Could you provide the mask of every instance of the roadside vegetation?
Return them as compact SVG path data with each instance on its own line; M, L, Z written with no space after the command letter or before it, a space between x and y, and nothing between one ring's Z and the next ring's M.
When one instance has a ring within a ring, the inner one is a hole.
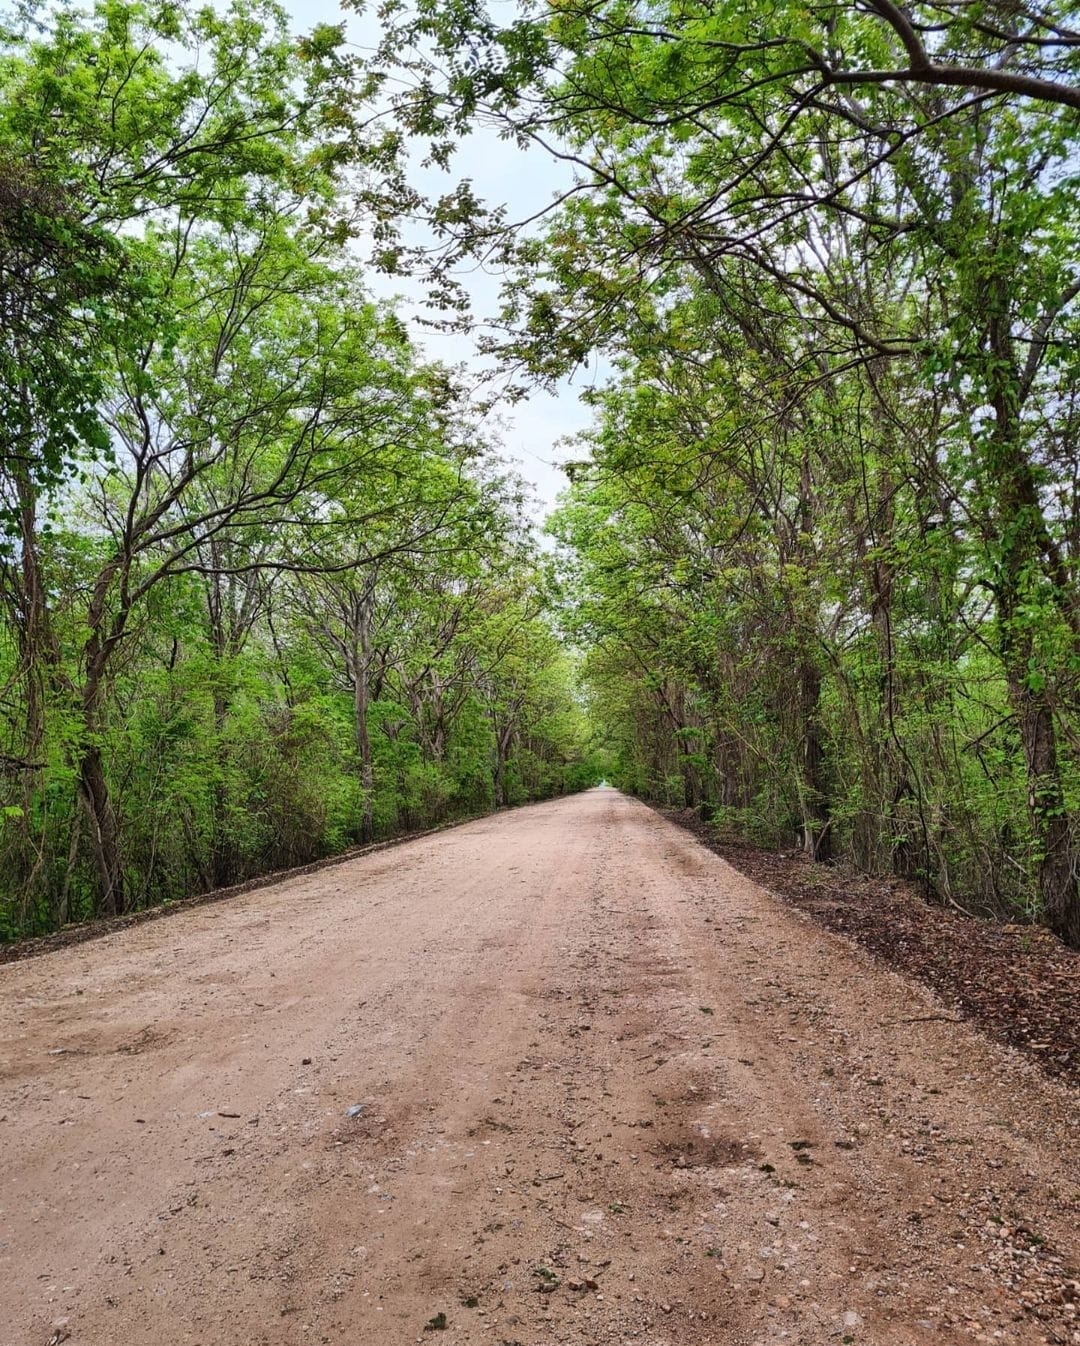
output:
M586 731L569 661L546 619L545 584L523 514L522 486L498 464L470 398L452 373L420 358L392 309L371 302L349 241L372 221L357 174L380 147L362 138L353 119L357 96L334 30L296 44L274 5L244 2L225 10L104 0L90 12L53 6L7 30L0 53L0 417L0 936L12 937L176 898L332 853L359 841L577 787Z
M479 4L393 6L388 52L413 51L397 106L405 126L439 145L481 122L561 154L573 170L568 192L527 236L459 191L441 201L447 276L464 256L499 256L509 270L499 354L529 376L553 380L603 351L615 375L592 393L596 426L580 443L570 494L551 525L563 548L570 632L584 650L592 715L619 755L615 780L648 798L702 809L733 833L908 878L967 911L1040 919L1065 940L1080 945L1080 537L1078 188L1080 34L1075 3L733 3L547 0L512 12Z
M294 41L276 7L240 0L225 11L102 0L86 13L60 5L9 20L0 61L0 392L6 448L0 468L1 933L12 936L221 885L390 832L609 779L647 799L697 809L729 834L909 880L960 911L1038 921L1080 946L1080 322L1077 5L833 3L569 0L487 8L478 0L382 5L383 49L364 53L331 26ZM372 303L358 259L368 250L382 270L423 276L432 303L465 329L468 268L501 267L505 304L485 347L517 387L553 383L600 355L613 374L590 392L594 425L573 449L568 491L550 523L557 563L541 563L515 480L498 462L480 406L455 374L422 358L393 308ZM461 138L493 130L566 165L567 192L527 225L462 182L428 201L412 181L418 153L454 172Z

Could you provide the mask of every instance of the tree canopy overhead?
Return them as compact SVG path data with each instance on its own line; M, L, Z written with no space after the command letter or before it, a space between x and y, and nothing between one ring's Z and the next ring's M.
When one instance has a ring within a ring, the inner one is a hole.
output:
M363 54L333 25L295 39L278 7L249 0L214 9L102 0L24 11L0 39L0 391L7 446L0 468L0 661L6 929L14 931L173 896L401 827L562 790L604 773L646 797L695 807L738 834L904 877L964 910L1037 919L1080 944L1080 402L1077 154L1080 40L1072 4L720 4L553 0L508 8L461 0L382 4L380 50ZM487 317L483 348L526 389L602 356L612 376L586 394L594 425L577 441L545 558L462 374L425 359L396 311L371 299L363 249L385 270L422 275L427 301L466 328L468 267L502 269L501 312ZM563 164L564 190L528 222L455 177L458 145L479 129ZM427 200L414 172L419 147L451 187Z
M451 276L464 259L481 257L505 267L504 309L491 347L526 375L551 381L602 350L617 368L609 387L592 394L597 422L572 465L573 487L553 526L562 544L572 631L585 647L594 710L622 746L625 779L644 793L718 809L734 828L778 841L797 834L811 855L852 854L864 867L917 877L931 893L980 911L1037 910L1065 939L1080 941L1077 881L1077 457L1076 442L1077 33L1072 5L574 3L501 7L472 4L384 5L400 124L452 170L459 137L482 124L567 164L566 191L526 230L463 183L426 207L442 247L421 257L404 239L390 261Z
M0 351L5 449L0 465L0 847L7 879L0 901L0 932L12 934L173 898L401 829L568 788L586 745L584 723L540 602L541 568L521 519L521 486L503 468L459 373L423 359L396 312L370 298L353 239L374 220L364 184L385 150L379 131L364 127L366 82L338 27L294 38L278 5L242 0L224 8L103 0L93 6L32 8L0 36Z

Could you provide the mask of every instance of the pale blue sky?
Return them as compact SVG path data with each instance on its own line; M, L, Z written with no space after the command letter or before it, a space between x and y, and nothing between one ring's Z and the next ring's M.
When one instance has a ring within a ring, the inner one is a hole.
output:
M448 175L417 169L421 187L432 192L444 192L459 178L471 178L479 198L493 205L506 203L513 218L526 218L543 208L569 181L568 169L538 150L525 153L517 146L503 141L494 133L474 135L461 148ZM567 479L554 465L560 456L555 442L586 427L590 414L578 401L577 388L585 385L591 376L584 372L554 395L536 391L526 401L504 408L501 435L506 455L535 489L537 500L536 514L539 519L549 511ZM284 0L299 33L321 22L338 23L345 19L351 41L370 47L377 36L374 17L343 13L336 0ZM413 336L433 357L451 364L479 365L471 341L463 337L432 332L413 322ZM497 312L499 278L480 272L461 277L472 297L474 312L481 319ZM402 312L407 316L423 311L415 301L423 289L370 271L368 284L378 297L403 296Z

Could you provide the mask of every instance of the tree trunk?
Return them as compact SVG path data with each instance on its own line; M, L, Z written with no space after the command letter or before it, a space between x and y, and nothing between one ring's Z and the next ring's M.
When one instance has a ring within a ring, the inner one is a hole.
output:
M38 524L38 492L24 460L15 455L8 469L15 487L19 529L19 574L9 596L10 624L15 634L23 689L21 754L25 763L20 773L22 854L9 877L13 887L21 886L24 919L42 892L48 890L45 839L38 831L36 804L43 781L44 766L41 756L45 741L48 694L61 689L60 653L51 622L46 581L42 570Z
M496 730L495 754L493 768L493 787L495 808L505 807L508 803L506 784L506 772L513 735L514 721L510 720L508 724Z
M105 775L100 749L95 744L83 750L79 764L79 786L89 825L89 837L99 884L97 914L107 916L121 914L124 909L124 900L118 827Z
M1037 885L1042 902L1044 923L1067 944L1080 948L1080 904L1070 845L1070 822L1064 799L1057 756L1057 741L1052 709L1045 695L1033 693L1025 684L1009 677L1010 700L1017 716L1024 753L1028 784L1028 809L1037 850Z
M494 803L496 808L501 808L505 806L506 802L505 777L505 759L497 747L493 771L493 783Z
M25 754L31 758L38 752L44 738L45 722L43 668L56 665L58 657L51 629L38 547L37 494L25 465L15 469L20 527L22 606L21 620L16 623L20 639L20 655L25 677Z
M369 695L367 671L362 659L354 680L354 720L356 748L360 766L360 780L362 792L360 827L360 840L364 845L373 840L373 802L374 780L370 738L367 722Z
M85 670L81 700L81 732L76 758L80 793L88 818L90 843L98 878L97 914L121 914L125 909L119 826L106 775L101 744L103 737L100 710L104 697L106 673L112 653L125 630L129 607L122 603L106 628L106 602L114 577L123 567L123 559L117 556L102 569L94 586L87 618L90 633L84 645Z
M1045 574L1045 560L1037 541L1046 527L1032 471L1024 449L1017 396L1018 380L1011 334L1003 301L998 295L988 327L991 362L989 381L995 421L986 463L995 488L999 512L1000 558L998 597L1001 650L1011 708L1016 717L1023 747L1027 784L1027 805L1037 864L1037 884L1045 925L1067 943L1080 948L1080 892L1073 869L1070 839L1070 821L1061 778L1051 692L1052 670L1043 666L1036 629L1038 605L1030 603L1032 584L1055 582Z
M237 872L235 850L226 830L225 823L229 805L229 794L225 774L227 767L227 755L224 745L224 733L229 713L229 699L218 687L213 694L213 710L216 740L215 748L217 773L213 786L212 797L211 880L214 888L228 887L235 879Z
M811 659L803 658L798 673L800 710L802 734L801 768L803 780L802 799L802 848L811 859L824 862L831 857L830 801L824 747L819 720L819 709L822 678L817 666Z
M360 781L362 792L360 827L360 840L362 844L369 844L374 838L374 776L371 743L367 720L370 701L370 630L373 599L373 586L366 585L363 593L358 597L354 612L355 641L352 648L355 740L360 767Z

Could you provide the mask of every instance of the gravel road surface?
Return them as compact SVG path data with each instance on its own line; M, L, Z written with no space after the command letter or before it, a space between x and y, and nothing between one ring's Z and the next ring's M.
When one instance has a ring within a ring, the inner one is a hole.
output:
M1080 1342L1080 1109L1075 1095L951 1017L933 998L754 885L648 808L606 789L491 818L0 969L0 1344L74 1346L482 1343L498 1346L654 1346Z

